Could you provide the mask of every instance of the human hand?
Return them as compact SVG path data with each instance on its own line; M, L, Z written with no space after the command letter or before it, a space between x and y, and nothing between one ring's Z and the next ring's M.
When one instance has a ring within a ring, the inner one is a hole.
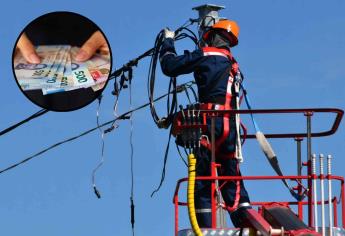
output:
M75 57L75 60L82 62L87 60L91 58L95 53L98 49L102 54L109 54L109 49L108 44L105 38L102 33L98 30L99 31L94 32L90 37L83 45Z
M165 39L170 38L174 39L173 38L175 37L175 32L174 31L170 31L169 28L165 28L164 31L164 37Z
M16 49L18 49L21 53L22 55L28 63L37 64L39 64L41 60L39 56L37 54L35 50L35 48L28 37L27 37L25 33L23 33L18 40Z

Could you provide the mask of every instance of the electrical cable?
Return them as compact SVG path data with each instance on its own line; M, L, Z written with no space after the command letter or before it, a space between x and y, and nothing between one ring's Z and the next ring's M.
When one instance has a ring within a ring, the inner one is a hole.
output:
M0 131L0 136L1 136L11 131L28 122L47 113L50 110L44 109L42 109L28 117L17 123L9 127L4 129L5 130Z
M106 126L113 123L115 121L126 119L128 119L128 115L132 113L142 109L149 106L150 104L149 102L144 104L126 112L120 115L116 118L99 125L93 128L87 130L75 136L65 139L50 146L24 159L1 170L0 169L0 174L2 174L23 164L55 148L64 144L75 140L93 132L98 129ZM188 82L177 86L176 90L177 92L181 92L194 84L193 80ZM154 99L154 103L164 98L170 94L166 93Z
M168 89L169 95L172 87L173 95L170 103L170 96L168 96L167 101L167 112L166 116L159 117L156 111L153 100L155 84L157 63L158 61L161 48L165 39L164 36L164 30L161 30L157 36L155 40L149 67L147 86L151 114L154 121L159 128L167 128L172 124L173 118L177 111L177 94L176 77L170 77ZM170 127L168 142L166 147L164 156L163 165L160 182L157 188L151 193L151 197L158 192L164 182L166 170L166 166L172 133L172 127ZM174 40L180 40L186 38L190 38L197 46L198 40L194 32L187 28L182 26L175 31L175 36ZM191 102L187 89L186 90L186 95L190 102Z
M155 82L156 74L155 76L157 61L158 61L160 48L164 39L164 30L160 31L155 40L154 46L153 49L154 49L152 55L149 66L148 81L147 86L149 99L150 105L150 109L152 117L157 126L160 126L159 122L162 122L163 118L161 119L158 115L155 108L153 101L152 102L153 97ZM172 81L170 81L169 86L171 82Z
M101 94L98 98L98 103L96 115L96 120L97 126L101 134L101 158L99 162L92 172L92 184L95 195L100 199L101 197L101 195L96 185L95 178L96 173L101 166L103 165L104 161L104 152L105 142L104 138L105 134L103 130L98 126L100 126L99 119L100 108L102 99L102 95Z
M104 161L105 136L108 132L110 132L119 127L115 119L112 123L110 127L104 130L103 130L98 126L100 125L99 121L99 117L100 107L103 95L101 94L98 98L98 105L96 114L97 120L96 118L97 124L97 125L101 134L101 138L102 142L101 147L101 157L100 161L97 166L93 169L92 174L92 184L95 195L96 194L97 198L101 198L101 194L97 188L95 181L95 177L96 173L101 166L103 165ZM124 84L125 80L123 76L125 75L123 74L122 73L120 88L115 77L114 86L114 91L111 93L115 96L115 100L113 108L113 114L116 120L118 116L117 112L119 97L121 92L124 87ZM129 108L132 109L132 107Z
M166 165L168 157L169 150L171 137L172 135L172 128L170 128L168 140L167 145L165 151L163 165L161 176L161 179L159 184L157 188L151 193L151 197L153 197L153 195L159 191L165 179L166 169Z
M176 148L181 159L184 163L187 168L188 166L188 165L186 161L183 157L180 149L177 143L175 143L176 147Z
M132 236L136 235L135 234L134 226L135 220L135 213L134 208L135 210L134 199L134 154L133 135L133 113L131 113L130 116L130 136L129 140L130 146L130 163L131 183L130 201L131 205L131 220L132 232ZM130 70L129 73L129 95L130 111L132 108L132 70Z
M188 100L190 106L192 103L192 102L189 95L188 90L185 90L185 93Z
M119 127L119 125L115 122L118 121L116 118L119 117L117 113L118 103L119 98L119 94L115 96L117 97L116 98L114 103L113 110L114 117L115 117L113 121L108 128L104 130L104 132L105 134L110 132ZM128 120L128 117L127 118Z
M198 96L196 92L192 86L188 88L191 90L194 97L195 102L197 103L199 100Z
M115 100L113 108L113 114L116 119L118 117L118 113L117 113L119 97L122 90L122 87L118 88L117 80L115 78L114 85L114 92ZM115 122L111 124L112 129L117 128L118 126Z
M157 62L158 62L160 50L164 40L164 30L161 30L156 37L151 57L149 68L147 87L150 104L150 109L152 117L154 121L159 128L165 128L169 127L172 121L172 117L177 108L177 97L174 93L170 104L170 99L168 96L167 103L167 112L166 116L159 117L155 108L153 100L154 94L156 74ZM194 32L187 28L183 26L175 30L175 41L180 40L186 38L190 38L196 45L198 41L197 37ZM171 76L169 84L169 90L173 85L173 90L176 91L176 78L172 77Z

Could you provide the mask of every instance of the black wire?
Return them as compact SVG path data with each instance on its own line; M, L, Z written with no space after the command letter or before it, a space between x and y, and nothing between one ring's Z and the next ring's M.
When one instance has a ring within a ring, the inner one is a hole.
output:
M154 49L150 63L148 79L148 93L150 104L150 108L153 119L156 124L160 129L162 127L161 122L164 121L163 118L159 118L154 105L152 101L154 94L155 77L157 63L161 46L164 40L164 35L163 30L157 35L155 42ZM168 95L167 104L167 112L166 121L164 125L166 128L172 123L173 117L177 110L177 93L176 78L172 77L171 76L168 89L169 89L169 95L172 84L173 86L173 97L170 105L170 98ZM152 192L151 197L157 192L158 192L164 182L166 170L166 166L172 133L172 126L170 129L168 141L165 152L162 171L161 178L160 182L157 188ZM192 31L185 27L181 27L175 31L175 40L179 40L185 38L191 38L196 45L198 41L196 35ZM190 102L191 102L187 89L185 87L186 94ZM184 30L192 34L183 33L179 33Z
M184 163L186 166L187 168L188 166L188 165L186 161L183 157L179 147L177 143L175 143L176 145L177 150L179 155L181 159Z
M131 113L130 118L130 137L129 141L130 145L130 163L131 181L131 198L133 198L134 194L134 174L133 167L134 161L133 163L134 153L133 136L133 113ZM130 84L130 107L132 110L132 96L131 81Z
M182 27L178 28L175 32L175 34L178 34L175 40L179 40L180 39L184 37L187 37L193 40L193 41L196 45L198 41L198 38L194 32L188 28L186 27ZM187 31L189 33L189 34L185 33L181 33L181 34L178 33L183 31L183 30ZM188 35L190 34L191 34L192 35ZM181 38L179 38L180 36Z
M172 122L171 118L176 110L177 108L177 98L176 94L173 94L173 98L170 104L170 97L168 97L167 102L167 113L165 117L161 118L159 117L155 108L153 100L154 94L156 74L157 63L159 58L160 49L163 43L164 39L164 30L160 31L155 40L149 67L148 80L147 85L148 95L150 103L150 109L152 117L157 126L161 128L164 127L168 127ZM197 45L197 38L193 31L185 27L179 27L175 32L175 36L176 34L175 40L180 40L186 38L190 38ZM173 90L176 91L176 78L171 77L169 84L169 92L173 84ZM187 31L189 33L181 32L183 31ZM164 122L164 124L161 123Z
M172 84L173 90L171 91L169 88L169 94L171 92L173 96L171 106L169 111L168 109L167 124L171 124L173 120L172 118L177 111L177 88L176 90L177 86L176 77L172 77L170 80L170 81ZM186 90L188 89L183 89Z
M1 174L17 167L18 166L23 164L37 157L38 157L46 152L59 146L77 139L82 137L88 134L93 132L98 129L108 125L115 121L120 120L127 119L127 116L132 113L142 109L150 105L150 103L149 102L126 112L122 114L116 118L99 125L95 127L85 131L75 136L66 139L56 143L32 155L20 161L1 170L0 169L0 174ZM188 82L180 85L179 88L188 88L187 85L190 86L194 82ZM155 99L154 98L154 102L158 101L164 98L170 94L168 93L165 94L160 96ZM178 88L177 91L179 92Z
M131 113L130 118L130 136L129 140L130 146L130 163L131 183L131 191L130 195L131 209L131 218L132 232L132 236L136 235L135 234L134 226L135 220L135 213L134 208L135 210L134 199L134 159L133 161L134 155L133 135L133 113ZM130 70L129 73L129 97L130 109L132 109L132 70Z
M155 83L156 73L156 68L159 56L159 51L164 39L164 30L160 31L155 40L154 47L149 67L148 80L148 94L150 105L150 109L152 117L155 123L158 125L161 119L159 117L156 111L153 101Z
M170 112L170 104L171 106L170 101L170 96L168 96L167 99L167 104L166 102L167 110L167 114L171 113ZM171 90L172 84L172 80L171 78L169 84L168 88L168 92L172 91Z
M42 109L32 115L21 121L1 131L0 132L0 136L1 136L9 132L26 123L48 112L48 110L46 109Z
M101 166L103 165L104 161L104 154L105 144L104 135L105 135L104 131L100 128L99 117L100 108L102 99L102 95L100 95L98 99L98 105L97 110L96 123L99 130L101 134L101 158L99 162L92 172L92 184L94 192L98 199L102 198L101 197L101 195L96 185L95 176L96 178L96 173Z
M111 80L114 79L119 76L123 73L127 71L128 71L128 69L134 66L137 66L138 62L142 59L148 56L151 56L154 49L155 48L151 48L136 58L131 60L124 65L120 68L115 71L109 75L109 79L107 80Z
M151 193L151 197L153 197L153 195L159 191L165 179L166 170L166 166L169 150L171 137L172 135L172 127L171 127L169 132L169 136L167 145L165 151L163 165L161 176L161 179L159 184L157 188Z
M189 104L192 104L189 94L187 89L186 88L185 93L186 94Z
M196 104L199 100L197 94L192 86L188 88L192 91Z
M123 88L123 84L122 84L115 95L116 97L114 103L113 109L114 115L116 114L117 110L118 103L121 92ZM110 127L104 130L104 133L108 133L112 131L116 128L117 128L116 123L115 125L116 120L115 120L111 123ZM115 83L117 83L116 78L114 82Z

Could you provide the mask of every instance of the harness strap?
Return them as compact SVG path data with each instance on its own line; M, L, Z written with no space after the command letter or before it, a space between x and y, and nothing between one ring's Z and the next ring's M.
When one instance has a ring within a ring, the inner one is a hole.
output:
M231 52L225 49L221 49L213 47L205 47L201 50L203 50L204 56L222 56L228 58L232 63L231 69L229 72L226 70L224 75L228 77L226 96L224 105L215 104L214 109L219 110L229 110L233 109L231 106L231 102L233 98L232 87L233 87L234 79L238 72L239 72L239 68L238 64L231 54ZM217 139L215 145L217 149L222 145L229 135L231 130L230 129L230 114L224 114L223 119L223 131L222 136ZM242 157L241 150L237 150L241 148L240 144L237 138L236 143L236 155L232 154L226 156L238 157L241 161ZM211 145L204 140L201 140L201 144L207 148L211 150ZM223 75L213 82L211 87L214 87L224 77ZM212 109L213 104L207 103L206 105L206 109ZM239 116L236 116L236 122L240 122L239 120ZM240 124L237 125L238 134L239 136L239 130ZM235 89L237 93L239 89ZM204 117L204 121L207 119ZM237 94L234 95L237 96Z
M243 205L248 204L250 207L250 204L248 203L243 203L239 204L240 198L241 197L240 192L241 189L240 188L241 180L236 180L236 189L234 202L232 206L229 206L224 204L225 208L231 213L240 208L242 204ZM239 162L237 162L236 167L236 172L237 172L236 176L240 176ZM220 190L230 181L225 181L221 184L222 185L218 187L218 191L222 191Z
M225 101L224 105L208 103L204 104L200 104L200 109L212 110L212 108L216 110L232 110L231 104L233 97L233 92L232 92L235 76L239 73L239 69L238 64L229 51L225 49L221 49L212 47L204 47L203 50L204 56L221 56L225 57L229 59L231 63L231 68L225 71L222 76L221 76L210 85L212 89L217 85L220 80L227 78L227 85L226 92ZM231 153L224 154L219 152L217 155L218 158L238 158L240 161L242 158L241 149L240 135L239 130L240 124L239 115L236 115L236 127L238 135L236 142L236 151ZM224 142L230 134L230 118L231 118L229 114L223 114L223 132L221 136L216 141L215 145L217 150ZM236 189L234 202L232 206L226 206L227 210L231 212L235 211L239 206L241 186L240 185L240 180L236 180ZM200 144L211 150L211 145L206 139L202 139ZM238 96L239 90L239 86L238 82L235 82L235 96ZM239 166L239 162L236 163L236 169L237 175L240 175ZM236 102L237 110L239 107L239 102L240 98L236 97ZM206 124L206 116L204 116L203 119Z

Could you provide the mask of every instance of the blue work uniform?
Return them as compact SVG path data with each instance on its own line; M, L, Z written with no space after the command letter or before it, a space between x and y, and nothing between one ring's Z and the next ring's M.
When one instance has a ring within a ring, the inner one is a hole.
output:
M163 41L160 53L160 61L162 70L165 75L172 77L176 77L183 74L188 74L193 72L198 89L199 102L205 104L217 104L224 105L226 98L228 82L229 76L223 76L232 67L232 62L229 58L218 55L206 55L202 49L197 49L194 51L184 51L184 55L177 55L175 49L173 39L168 38ZM236 148L236 128L235 117L231 116L229 120L230 131L228 136L218 148L216 151L216 162L222 166L218 170L218 176L239 176L241 174L238 168L238 160L235 158L223 158L229 154L234 153ZM211 227L211 181L196 181L195 188L195 205L199 226L203 228L207 228ZM196 172L197 176L211 176L210 166L211 158L211 151L207 148L203 146L195 152L197 160ZM233 206L235 201L236 192L237 186L236 181L229 181L223 185L221 180L218 185L223 186L221 189L222 196L227 206ZM244 186L243 181L239 181L240 186L239 197L239 205L248 206L250 201L246 190ZM216 124L215 131L216 139L222 136L224 124L222 118L216 118ZM240 228L240 224L232 212L229 212L234 225ZM235 97L231 101L231 107L234 107ZM209 129L207 135L211 138ZM210 121L208 118L207 122L210 127ZM224 79L219 80L222 75Z

